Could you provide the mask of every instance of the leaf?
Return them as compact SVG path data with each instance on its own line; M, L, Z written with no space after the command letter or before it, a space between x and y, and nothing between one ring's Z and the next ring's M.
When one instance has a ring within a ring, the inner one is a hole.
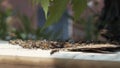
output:
M78 21L80 17L80 15L84 10L87 6L87 0L72 0L72 5L73 7L72 8L74 12L74 17L75 21Z
M43 9L44 10L46 19L47 19L48 9L49 4L49 0L39 0Z
M61 0L63 1L59 0L53 0L51 5L49 9L49 15L45 24L44 28L45 28L53 24L54 23L55 23L60 19L66 8L67 4L69 0Z
M41 4L42 7L45 13L45 18L47 19L48 12L48 8L49 6L50 0L32 0L33 5L37 4Z

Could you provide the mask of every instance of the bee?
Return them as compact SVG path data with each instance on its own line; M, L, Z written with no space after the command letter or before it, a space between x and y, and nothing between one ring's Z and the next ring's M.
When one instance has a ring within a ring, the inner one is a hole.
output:
M13 45L17 44L16 43L14 40L10 40L9 43Z
M19 44L23 43L23 41L19 39L15 39L17 40L10 40L9 43L13 45Z
M50 53L50 55L52 55L57 52L59 52L59 49L53 49Z

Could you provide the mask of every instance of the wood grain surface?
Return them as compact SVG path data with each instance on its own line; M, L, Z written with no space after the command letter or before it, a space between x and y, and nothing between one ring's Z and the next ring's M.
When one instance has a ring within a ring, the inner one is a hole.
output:
M45 58L31 57L16 56L0 56L0 68L120 68L120 62L106 61L100 61L86 60L81 60L73 59L75 60L71 59L64 59L52 58L54 59L49 58Z

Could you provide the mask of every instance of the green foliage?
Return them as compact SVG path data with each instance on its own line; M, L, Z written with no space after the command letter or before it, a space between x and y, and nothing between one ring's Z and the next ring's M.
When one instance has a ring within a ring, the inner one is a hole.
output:
M57 35L55 36L55 34L52 33L51 31L47 32L46 33L46 29L42 30L43 29L38 27L36 28L37 29L33 28L32 23L33 25L32 21L32 17L31 19L27 16L24 14L19 13L21 12L17 12L17 14L15 15L21 22L18 23L19 26L20 24L20 28L15 28L13 25L14 15L12 18L11 13L12 10L11 9L7 9L4 11L1 10L1 5L0 7L0 39L4 40L17 39L21 39L25 40L28 39L36 39L34 40L39 39L49 39L53 40L57 39ZM41 3L43 4L41 5L45 8L43 8L45 12L46 18L47 18L48 7L49 5L49 0L35 0ZM54 36L56 37L53 38L53 35ZM10 20L7 19L9 18ZM13 28L15 29L12 29Z
M44 27L47 27L54 23L55 23L60 19L66 8L67 4L69 0L62 0L64 1L58 0L53 0L53 1L50 7L49 8L49 14L46 22Z
M41 2L41 6L42 6L45 13L45 16L47 20L48 8L49 4L49 0L40 0Z
M11 14L10 8L9 11L5 11L1 10L1 2L4 0L0 0L0 39L5 39L6 35L8 34L7 29L8 26L6 22L6 18ZM8 10L8 9L7 8L7 10Z
M49 14L47 18L46 17L47 20L44 27L45 28L57 22L61 17L63 13L66 9L67 5L70 3L72 5L72 9L74 13L73 17L71 18L76 22L80 22L80 20L82 25L84 23L85 30L86 34L86 39L90 40L93 39L94 31L95 29L93 23L93 17L90 17L86 20L88 21L82 22L80 18L80 16L86 8L87 6L87 1L89 0L61 0L63 1L59 0L54 0L51 2L49 1L49 3L48 2L47 3L48 0L45 2L44 0L40 1L42 0L40 0L35 2L40 3L44 10L46 16L47 16L47 12L49 12ZM48 7L49 4L50 3L50 6L51 7ZM48 9L48 8L49 8L49 11Z
M0 38L4 39L7 34L7 25L5 19L6 21L7 16L8 15L4 12L0 10Z
M32 1L38 4L40 3L43 8L43 11L44 9L46 19L47 19L48 9L50 2L49 0L34 0Z
M58 39L56 38L60 35L61 31L58 31L57 34L58 35L56 35L50 31L51 32L46 32L46 28L51 25L55 23L60 19L64 12L67 8L67 6L70 2L71 3L73 12L74 12L73 20L76 21L80 21L80 14L83 12L87 5L87 0L61 0L63 1L59 0L33 0L33 2L37 4L41 4L41 5L43 8L45 15L45 16L47 20L44 26L44 30L43 28L39 28L39 27L36 29L32 28L32 23L30 19L25 15L23 15L19 14L18 16L22 22L21 25L22 23L22 29L20 30L11 31L10 33L14 33L15 35L15 36L11 38L13 39L18 39L16 38L23 39L55 39L53 40ZM7 28L9 29L6 23L6 18L11 14L10 10L11 11L9 8L8 10L4 12L2 11L0 11L0 38L5 39L5 37L9 35L9 33L7 29ZM86 20L86 23L83 23L86 25L84 25L86 28L86 37L87 39L91 39L92 36L90 31L94 29L93 27L92 29L93 25L93 24L91 20L94 20L92 19L90 20L89 18L87 22Z
M28 39L32 39L36 40L39 39L51 39L52 36L52 32L46 32L46 29L42 30L43 29L39 27L35 29L34 27L33 29L32 22L30 21L33 21L29 18L27 18L29 17L24 14L18 14L18 16L21 21L21 22L23 29L20 29L13 32L14 34L15 32L16 37L11 38L14 39L24 39L24 40Z
M61 17L63 13L66 9L67 6L70 2L71 1L72 6L73 5L72 9L73 7L74 15L74 20L79 20L79 17L82 12L83 12L87 5L87 0L64 0L60 1L62 0L51 0L53 1L49 0L49 3L48 0L35 0L37 1L33 0L35 3L40 3L44 10L45 14L46 17L47 15L47 12L49 12L49 13L48 17L45 18L47 18L47 20L44 27L45 28L57 22L57 20L58 22ZM48 5L50 4L50 6ZM49 9L48 7L49 6Z
M74 20L77 21L80 19L80 15L84 10L87 6L87 0L72 0L72 3L73 7L72 8L74 12Z
M18 29L15 29L13 32L13 30L9 33L12 33L16 36L10 36L9 34L10 39L24 39L22 40L33 39L35 40L40 39L48 39L53 40L57 39L57 35L56 38L52 38L53 34L51 31L47 32L46 33L46 29L42 30L43 29L39 27L35 28L37 29L33 28L32 24L33 24L31 19L27 16L23 14L20 14L20 12L17 16L21 21L22 28ZM20 24L20 23L19 22L19 24ZM58 35L59 35L59 34L58 33ZM55 35L54 34L54 36L55 36Z
M30 19L25 15L21 15L20 13L19 17L22 22L23 30L26 34L30 34L28 33L31 32L33 27L32 28L32 24L30 23L32 23Z

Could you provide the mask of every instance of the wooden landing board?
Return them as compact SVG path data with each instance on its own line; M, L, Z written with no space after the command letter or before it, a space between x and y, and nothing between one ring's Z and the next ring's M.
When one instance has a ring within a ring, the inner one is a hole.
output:
M116 62L104 61L100 61L86 60L81 60L73 59L75 60L71 59L57 59L43 58L29 57L12 56L0 56L0 68L120 68L120 62Z
M77 52L63 52L65 51L58 52L52 55L50 55L50 51L44 50L28 49L24 49L19 46L15 45L11 45L7 42L0 41L0 68L120 68L120 52L116 52L112 54L108 54L94 53Z

